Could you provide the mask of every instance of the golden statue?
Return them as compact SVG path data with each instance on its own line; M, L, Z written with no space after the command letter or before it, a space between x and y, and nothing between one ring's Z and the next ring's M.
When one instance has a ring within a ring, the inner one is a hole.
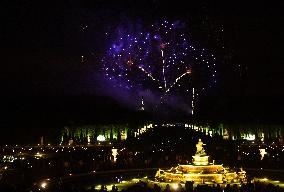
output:
M159 169L155 176L155 180L163 182L176 182L180 183L181 182L185 183L188 181L193 181L195 185L207 183L210 184L219 183L217 184L230 183L236 183L240 184L244 182L246 184L246 172L241 169L241 171L235 169L231 169L223 166L224 165L216 164L213 160L213 163L209 163L208 159L209 157L205 152L203 146L205 145L200 138L196 146L196 153L193 157L192 163L182 164L178 164L178 167L173 167L169 170L165 170Z
M203 155L201 156L206 155L205 151L203 147L203 145L207 145L205 144L200 140L202 139L199 139L198 143L196 144L197 152L196 150L196 155Z

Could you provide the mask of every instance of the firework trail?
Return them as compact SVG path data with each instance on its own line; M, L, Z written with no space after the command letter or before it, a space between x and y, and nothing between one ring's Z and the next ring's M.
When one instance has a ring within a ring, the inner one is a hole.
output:
M106 34L107 41L111 41L110 46L102 59L102 70L109 80L115 85L124 89L136 91L148 89L162 93L161 97L168 95L172 92L178 93L181 95L197 95L212 84L216 82L216 60L214 55L208 53L205 49L197 48L184 32L184 25L180 22L175 22L171 23L167 21L163 21L154 24L150 26L136 27L132 25L125 27L119 27L111 33ZM196 90L194 94L192 90Z

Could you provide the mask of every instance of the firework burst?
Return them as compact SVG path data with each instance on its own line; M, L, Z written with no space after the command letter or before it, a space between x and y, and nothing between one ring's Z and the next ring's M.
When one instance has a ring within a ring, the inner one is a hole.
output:
M173 94L190 98L188 103L192 103L193 93L197 95L208 88L212 83L216 83L216 60L214 55L210 54L204 49L200 49L193 45L193 41L184 33L185 27L181 22L177 22L171 23L167 21L163 21L149 26L137 27L119 27L112 33L107 33L107 39L111 41L110 46L102 59L102 69L104 73L114 86L131 91L136 92L147 89L160 94L160 98Z

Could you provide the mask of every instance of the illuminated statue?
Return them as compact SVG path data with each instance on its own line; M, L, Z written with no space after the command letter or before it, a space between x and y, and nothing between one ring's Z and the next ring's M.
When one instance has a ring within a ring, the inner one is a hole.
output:
M206 155L205 151L203 147L203 145L207 145L205 144L200 140L202 139L199 139L198 143L196 144L197 152L196 150L196 155L200 155L201 156Z
M197 147L196 153L193 157L192 163L186 164L180 164L176 167L172 167L171 169L165 170L159 169L156 174L154 178L158 181L167 182L181 183L180 182L186 183L188 181L194 182L194 184L205 184L203 183L211 184L236 183L240 184L246 181L246 172L243 170L231 169L220 164L215 164L214 159L212 164L208 161L209 156L207 156L203 147L205 145L200 138L196 145L196 149Z

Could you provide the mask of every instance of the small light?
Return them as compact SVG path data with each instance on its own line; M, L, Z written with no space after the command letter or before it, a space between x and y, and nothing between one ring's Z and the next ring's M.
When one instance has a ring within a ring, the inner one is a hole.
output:
M46 182L42 182L40 186L41 186L41 188L45 189L47 187L47 183Z
M175 182L172 186L174 190L178 189L178 184L176 183Z

